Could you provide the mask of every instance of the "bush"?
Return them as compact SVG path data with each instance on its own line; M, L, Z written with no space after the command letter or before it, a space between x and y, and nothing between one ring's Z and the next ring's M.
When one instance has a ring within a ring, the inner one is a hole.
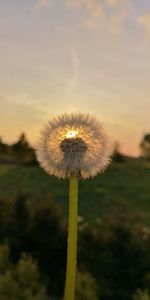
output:
M3 300L48 300L48 296L46 295L46 291L44 286L40 282L40 276L38 268L36 263L31 256L23 255L18 262L16 266L11 263L9 257L9 250L7 245L1 245L0 248L0 299Z
M150 295L147 290L144 291L138 290L136 294L134 295L133 300L150 300Z
M133 295L138 296L137 289L144 290L150 290L150 233L149 228L144 226L139 223L135 225L129 225L129 215L127 214L121 219L121 211L117 214L112 216L112 220L106 220L95 226L90 225L82 226L82 230L79 231L78 248L78 264L80 271L77 284L77 298L87 300L91 299L112 300L133 300ZM11 285L10 276L6 276L5 269L10 272L10 262L12 267L16 264L17 274L21 272L18 265L23 258L25 261L25 265L32 263L28 258L32 257L36 260L42 283L46 288L50 297L63 297L66 263L67 230L64 225L60 210L50 199L30 199L28 195L22 194L18 194L17 198L11 201L4 201L0 200L0 243L3 244L7 242L10 250L9 261L7 251L3 249L3 255L0 255L0 265L1 275L4 276L3 287L8 281ZM23 251L28 256L22 257ZM23 274L23 278L27 275Z
M97 292L97 288L96 281L89 273L84 273L78 272L77 275L77 282L76 291L76 295L75 299L78 300L98 300Z
M110 224L110 227L95 229L88 228L80 233L79 246L78 250L79 252L78 259L80 268L90 273L96 279L98 288L98 294L101 300L131 300L133 295L138 288L148 288L149 285L146 279L146 277L150 269L150 238L143 240L142 235L134 234L134 228L131 228L123 223L120 221L115 224Z
M3 201L0 202L0 242L4 243L6 240L10 248L10 258L13 263L17 263L23 252L30 254L33 258L37 260L37 263L42 276L42 279L49 292L55 296L62 296L64 285L66 258L66 237L60 213L58 207L50 201L45 204L40 201L41 205L36 202L36 208L29 200L27 196L20 193L15 201L9 205Z

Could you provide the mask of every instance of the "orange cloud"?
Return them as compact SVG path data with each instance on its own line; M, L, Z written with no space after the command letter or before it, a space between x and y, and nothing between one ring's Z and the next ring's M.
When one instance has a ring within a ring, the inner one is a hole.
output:
M110 16L109 23L109 27L111 32L114 33L120 33L122 28L123 19L122 15L115 15L111 17Z
M102 3L98 0L64 0L67 5L71 7L77 8L81 7L87 12L88 16L84 23L87 27L97 27L99 24L101 20L104 16L105 14L104 9Z
M120 33L122 31L124 24L124 23L126 19L129 15L129 11L128 7L125 9L121 10L121 11L116 13L109 17L109 20L108 18L110 32L115 33Z
M85 27L92 29L97 28L98 28L103 21L106 25L110 31L111 32L116 33L120 33L122 29L125 18L129 15L129 9L131 4L133 0L102 0L104 1L98 0L62 0L68 7L77 9L79 8L84 10L87 14L87 16L83 23L84 23ZM35 9L39 11L39 10L48 5L48 4L50 0L37 0L36 4L35 5ZM106 5L110 6L112 10L111 14L109 15L106 10Z
M120 1L121 0L106 0L106 3L111 6L113 6L117 5Z
M121 3L119 2L122 2L122 0L106 0L106 3L111 6L114 6Z
M34 9L35 7L35 10L39 11L39 10L48 5L49 1L50 0L38 0L35 4Z
M102 4L96 0L83 0L84 5L89 15L89 16L85 23L86 26L91 28L99 26L99 25L101 21L105 15L105 14Z
M93 29L99 27L99 25L104 21L109 31L115 33L120 33L121 30L123 26L124 20L128 17L129 13L130 10L129 10L132 0L104 0L103 2L100 0L64 0L66 4L74 8L82 8L86 11L88 15L85 21L84 20L84 24L87 28L91 28ZM111 10L111 14L108 14L106 9L106 5L110 6Z
M139 24L143 27L144 31L144 43L146 43L150 41L150 13L148 14L147 14L140 16L138 20Z
M106 5L107 3L108 5L114 7L112 6L124 5L129 4L134 0L104 0L106 1Z
M80 0L64 0L64 3L68 6L73 7L77 7L81 6L81 2L83 1Z

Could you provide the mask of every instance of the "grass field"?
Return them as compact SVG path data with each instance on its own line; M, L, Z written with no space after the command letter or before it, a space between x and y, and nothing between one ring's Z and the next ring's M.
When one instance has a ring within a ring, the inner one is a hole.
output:
M100 222L105 218L115 218L115 216L127 212L131 216L130 219L131 223L138 214L144 224L150 225L150 164L141 164L126 163L122 164L112 164L103 175L98 176L94 179L82 181L79 182L79 215L83 216L87 222ZM36 199L36 201L47 201L48 197L60 204L65 215L68 204L68 180L60 180L48 175L38 167L12 166L4 166L0 165L0 197L7 201L13 199L18 192L23 192L28 194L32 198Z

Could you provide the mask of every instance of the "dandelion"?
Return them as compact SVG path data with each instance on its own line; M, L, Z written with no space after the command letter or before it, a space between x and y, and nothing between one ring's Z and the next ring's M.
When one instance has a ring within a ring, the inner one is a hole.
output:
M99 173L103 172L110 162L110 154L111 152L109 144L109 139L102 126L95 117L90 116L89 114L74 113L72 114L64 114L49 121L42 130L37 144L36 151L37 158L41 166L48 174L53 175L59 178L64 178L69 177L70 186L69 187L69 210L68 239L67 262L66 276L65 293L64 300L74 300L76 265L77 243L78 198L78 178L84 179L96 176Z
M49 174L54 175L60 178L70 177L72 175L85 179L86 178L93 177L99 173L100 173L106 168L110 161L109 157L110 153L109 140L101 124L95 118L85 114L64 114L56 118L54 118L46 124L41 133L37 147L36 154L37 152L37 158L41 165Z

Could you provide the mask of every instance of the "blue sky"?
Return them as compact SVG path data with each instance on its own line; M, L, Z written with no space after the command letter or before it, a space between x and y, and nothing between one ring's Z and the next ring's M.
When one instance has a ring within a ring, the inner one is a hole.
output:
M142 135L150 130L150 90L149 86L150 70L150 0L145 0L23 0L1 0L0 5L0 106L1 116L0 120L1 136L8 142L14 141L21 131L25 131L33 145L43 122L55 115L65 112L77 111L88 112L95 115L102 121L114 140L119 140L124 153L138 154L138 146Z

